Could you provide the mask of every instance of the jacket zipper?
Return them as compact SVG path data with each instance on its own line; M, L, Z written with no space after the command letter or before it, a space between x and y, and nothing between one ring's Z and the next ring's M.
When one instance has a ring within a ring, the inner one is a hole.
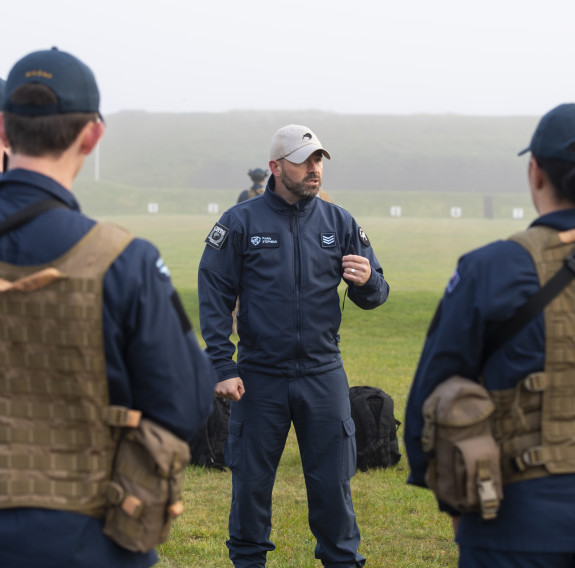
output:
M294 277L294 305L295 327L294 350L294 361L296 374L299 376L300 372L301 345L302 308L301 289L302 291L301 274L301 252L299 242L299 225L298 221L297 210L294 208L290 218L290 228L293 238Z

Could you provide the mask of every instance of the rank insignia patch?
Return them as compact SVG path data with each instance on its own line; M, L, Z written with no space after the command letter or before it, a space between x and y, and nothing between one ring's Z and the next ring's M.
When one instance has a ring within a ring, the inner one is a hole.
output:
M321 233L321 244L322 248L331 248L336 246L336 237L335 233Z
M216 223L205 240L207 244L217 250L221 249L229 233L229 229L219 223Z

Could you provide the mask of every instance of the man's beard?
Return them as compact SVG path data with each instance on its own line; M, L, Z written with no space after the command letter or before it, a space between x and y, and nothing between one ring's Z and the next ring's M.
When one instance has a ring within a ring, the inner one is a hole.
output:
M286 189L293 194L301 198L313 197L318 195L321 184L321 175L317 174L308 174L302 182L297 182L292 179L283 171L281 173L281 180ZM318 179L320 184L307 187L306 182L313 179Z

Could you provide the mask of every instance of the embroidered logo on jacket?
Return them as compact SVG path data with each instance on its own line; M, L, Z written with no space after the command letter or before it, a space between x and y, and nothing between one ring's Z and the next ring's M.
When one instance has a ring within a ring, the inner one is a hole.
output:
M277 248L280 246L279 239L279 234L275 233L260 233L260 234L249 235L249 249L270 248Z
M229 229L219 223L216 223L205 240L207 244L217 250L221 249L229 233Z
M450 295L459 283L460 281L460 276L457 270L457 268L453 273L446 287L446 294Z
M360 227L358 229L358 235L360 240L365 247L369 247L370 246L370 242L364 230Z
M161 257L159 257L156 262L156 267L159 273L166 278L170 278L170 273L168 268L164 261Z
M336 245L336 237L335 233L321 233L321 244L322 248L328 248L335 247Z

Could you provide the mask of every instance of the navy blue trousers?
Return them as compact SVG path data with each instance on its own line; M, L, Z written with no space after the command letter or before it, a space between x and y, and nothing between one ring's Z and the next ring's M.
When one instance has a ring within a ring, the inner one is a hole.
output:
M229 555L236 568L260 568L265 566L267 552L276 548L270 540L272 513L272 492L279 463L292 422L296 432L306 485L310 528L317 541L315 555L326 567L351 568L362 567L366 560L357 552L360 541L360 535L353 508L349 481L355 472L356 459L355 430L350 411L348 382L343 367L316 375L307 375L292 379L251 373L242 373L245 389L244 397L232 406L226 450L226 461L232 473L232 500L229 521Z
M575 568L575 554L571 553L550 553L528 552L520 552L501 550L492 550L466 546L460 548L459 568Z

